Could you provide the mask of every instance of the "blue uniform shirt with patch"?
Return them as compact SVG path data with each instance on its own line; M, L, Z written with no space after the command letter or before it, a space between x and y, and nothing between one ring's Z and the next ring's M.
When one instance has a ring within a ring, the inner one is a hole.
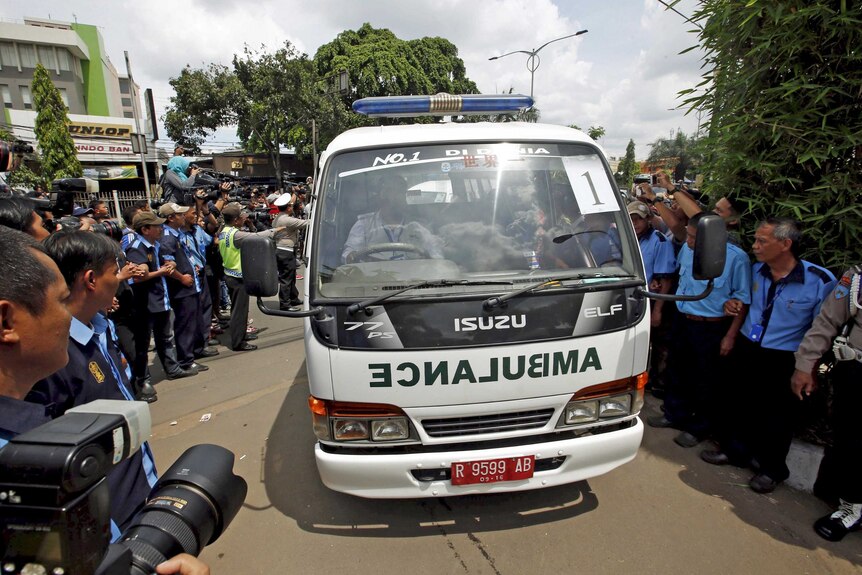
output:
M654 276L660 278L672 276L676 273L677 265L672 243L661 234L654 229L650 228L644 236L638 240L645 267L647 284L650 283Z
M723 305L728 299L737 299L746 304L751 304L751 265L748 257L738 246L728 243L726 247L726 260L724 269L721 275L715 279L713 291L704 299L696 301L677 302L677 307L682 313L706 317L724 317ZM678 257L679 271L679 284L676 294L681 295L696 295L702 293L708 284L707 280L697 280L693 278L693 251L687 244L682 247Z
M200 281L196 271L188 243L187 234L181 230L176 230L164 224L163 236L160 242L160 254L163 261L175 261L178 273L191 275L194 282L192 286L186 287L179 280L171 279L167 282L170 299L177 299L197 294L201 291Z
M135 293L136 305L143 305L145 299L147 310L151 312L162 312L171 310L166 279L163 276L143 282L135 283L129 279ZM151 273L159 270L161 265L159 241L152 244L138 233L126 250L127 261L136 264L146 264Z
M69 362L63 369L36 384L26 400L46 406L52 417L59 417L69 408L85 404L97 399L134 400L129 382L129 372L123 365L123 357L116 343L116 336L110 323L102 314L96 314L90 327L73 317L70 328L69 353ZM143 504L157 479L155 464L148 444L144 443L140 450L113 468L107 475L111 504L112 540L116 540Z
M740 332L751 341L752 326L757 325L763 326L763 331L760 337L760 345L764 348L795 352L814 319L819 313L822 302L832 291L836 284L836 280L833 274L827 270L801 259L788 275L777 282L773 282L772 276L769 266L764 263L755 263L752 268L752 300L748 313Z

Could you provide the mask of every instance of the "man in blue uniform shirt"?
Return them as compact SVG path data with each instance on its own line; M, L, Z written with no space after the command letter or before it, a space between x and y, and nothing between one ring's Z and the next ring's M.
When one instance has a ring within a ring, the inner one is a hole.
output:
M0 449L15 436L33 429L51 420L44 406L23 400L36 382L64 366L68 361L67 345L71 315L65 305L70 292L56 265L46 254L43 246L26 233L0 226L0 302L0 410Z
M627 205L627 210L638 238L639 245L645 268L647 284L652 291L664 294L669 293L676 272L677 266L672 243L664 236L656 231L652 226L652 213L647 205L640 201L633 201ZM651 303L651 327L658 327L661 322L664 301L654 299Z
M65 367L37 383L26 399L47 406L53 417L58 417L71 407L85 404L97 399L134 400L128 370L124 365L111 324L102 311L111 305L119 280L120 245L105 236L81 231L55 233L45 241L45 248L57 264L71 292L66 305L72 316L68 345L69 362ZM116 540L146 499L157 478L153 458L146 442L139 451L113 468L108 475L112 522L112 539Z
M132 228L136 231L136 236L126 249L126 257L130 263L147 265L147 272L130 280L134 292L136 313L134 331L136 355L133 361L132 370L136 377L147 377L148 349L151 334L155 342L156 351L168 379L173 379L195 375L199 372L194 368L184 369L179 365L170 318L171 309L166 277L178 277L175 261L162 261L160 241L165 220L148 211L143 211L134 216Z
M731 358L731 366L734 377L727 382L726 403L718 434L721 450L704 450L700 457L709 463L721 465L728 463L748 467L753 456L759 464L759 471L748 483L757 493L768 493L788 477L789 471L785 462L790 446L799 405L787 383L794 372L794 354L819 311L822 303L837 283L832 273L807 261L798 259L798 245L801 234L797 222L787 218L768 218L757 227L752 250L757 260L752 269L752 300L746 315L741 301L732 298L724 305L727 315L745 318L741 330L742 335Z
M733 348L743 320L742 316L731 318L725 315L724 303L733 298L745 305L750 304L751 268L749 258L738 246L728 243L726 247L726 260L723 272L714 282L714 289L705 299L677 302L678 311L673 328L673 340L668 363L667 393L664 405L664 415L647 418L650 426L657 427L675 427L683 431L673 440L682 447L692 447L715 432L718 400L724 381L725 358ZM697 295L704 291L708 282L693 278L693 254L698 222L705 214L699 213L691 217L686 227L686 244L678 254L679 276L677 295Z

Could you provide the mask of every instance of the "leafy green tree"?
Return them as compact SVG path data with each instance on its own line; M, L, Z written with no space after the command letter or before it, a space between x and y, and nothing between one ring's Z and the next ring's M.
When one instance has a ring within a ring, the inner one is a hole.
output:
M592 126L586 130L588 136L595 141L597 141L603 137L606 133L605 127L600 126ZM568 127L581 131L583 131L577 124L572 124Z
M62 100L59 92L50 79L48 72L41 64L37 64L33 78L32 86L33 102L37 115L35 122L35 132L40 152L42 173L47 180L66 177L80 177L83 173L81 165L77 157L74 142L68 130L68 122L67 109Z
M388 29L376 29L366 22L357 30L348 30L341 33L331 42L320 47L314 55L314 64L318 77L324 81L344 71L348 74L350 88L346 93L338 95L344 108L349 110L353 101L367 97L401 95L428 95L443 92L454 94L466 94L479 93L475 83L467 78L465 65L458 55L457 47L446 39L438 37L428 37L412 40L401 40ZM349 113L338 118L331 125L333 129L322 133L324 141L347 128L378 123L433 122L433 118L372 119Z
M651 144L651 149L647 159L651 163L660 169L672 170L672 177L676 182L687 177L693 179L696 171L699 167L702 161L698 139L694 136L690 136L678 130L672 138L660 138Z
M635 143L631 138L627 145L626 152L618 167L617 173L614 175L619 186L627 188L632 186L634 177L638 172L639 166L635 158Z
M769 2L744 0L703 0L693 18L702 28L698 38L705 53L703 82L683 93L691 110L704 109L710 116L704 145L706 188L713 196L728 194L748 207L749 215L742 220L750 231L756 221L768 215L789 216L802 220L809 232L803 255L836 271L862 259L862 201L862 107L859 99L862 87L862 3L840 0L774 0Z
M190 150L199 152L200 146L212 132L223 126L236 125L238 121L237 105L242 89L234 71L222 65L211 64L206 69L193 69L187 66L181 71L179 76L170 79L169 82L175 93L163 119L168 136L177 143Z

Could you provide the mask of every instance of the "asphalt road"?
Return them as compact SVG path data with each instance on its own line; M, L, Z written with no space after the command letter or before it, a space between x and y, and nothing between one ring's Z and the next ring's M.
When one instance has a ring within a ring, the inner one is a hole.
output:
M320 483L314 461L300 320L266 317L253 306L254 325L261 327L257 352L235 353L220 345L221 355L205 362L213 369L196 377L157 384L160 400L152 405L153 447L159 468L164 470L190 445L215 442L236 454L235 471L247 480L250 489L243 507L225 534L201 553L215 574L258 573L377 573L504 575L531 573L676 573L837 574L862 572L862 532L851 534L838 545L821 540L810 528L815 519L829 510L821 500L782 486L767 497L748 490L749 472L735 468L716 468L699 461L697 449L683 449L672 443L673 430L648 429L636 460L604 476L567 486L516 494L416 500L366 500L330 491ZM657 413L658 403L650 400L644 413Z

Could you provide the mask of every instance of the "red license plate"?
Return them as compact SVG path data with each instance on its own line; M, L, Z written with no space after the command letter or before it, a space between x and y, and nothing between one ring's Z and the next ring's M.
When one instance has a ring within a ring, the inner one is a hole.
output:
M527 479L533 477L534 471L535 455L476 461L454 462L451 466L451 484L456 485L464 485L480 483L491 483Z

